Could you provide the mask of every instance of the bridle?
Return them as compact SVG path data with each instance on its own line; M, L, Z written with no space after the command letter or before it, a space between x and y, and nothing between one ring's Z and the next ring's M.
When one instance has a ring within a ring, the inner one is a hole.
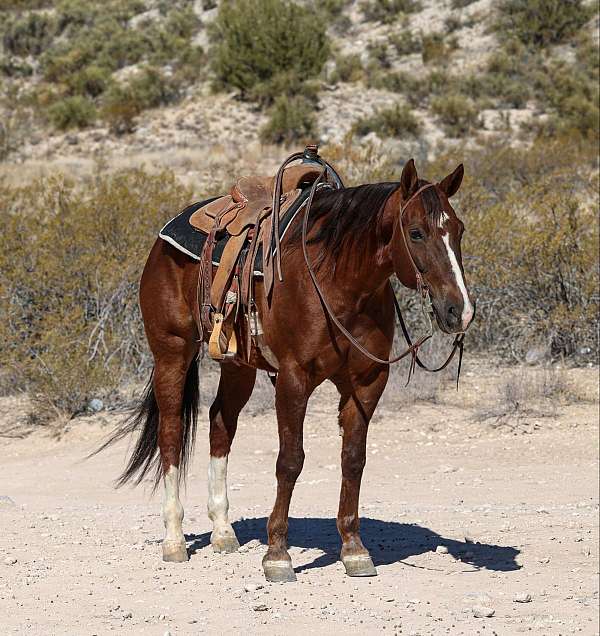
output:
M313 183L304 213L302 225L302 249L308 271L320 300L330 319L351 344L355 348L372 361L381 364L391 365L411 354L411 360L407 381L408 385L417 365L427 372L440 372L448 366L458 350L459 356L457 375L457 389L461 370L464 345L464 332L457 334L454 339L451 352L443 364L436 368L430 368L419 358L418 351L421 346L433 336L433 325L431 319L432 308L429 289L410 251L402 221L405 211L410 203L424 191L434 186L434 184L425 184L410 196L403 204L400 210L400 229L406 251L415 274L422 312L428 323L429 327L428 332L413 343L410 336L391 282L389 283L393 298L395 310L408 348L400 354L389 359L382 359L368 351L344 326L335 315L327 301L318 282L316 274L309 258L307 246L308 223L310 210L317 187L326 173L328 164L318 157L317 161L323 166L321 173Z

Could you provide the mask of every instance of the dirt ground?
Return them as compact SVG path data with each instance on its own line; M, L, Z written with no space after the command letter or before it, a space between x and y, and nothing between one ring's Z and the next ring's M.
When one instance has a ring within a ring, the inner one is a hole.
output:
M306 462L291 505L290 550L298 578L297 584L267 584L262 577L261 559L265 551L265 524L275 496L276 423L273 412L255 401L241 418L229 472L231 515L242 547L236 555L215 555L209 544L210 525L206 515L207 415L203 406L195 460L184 497L184 527L191 557L187 564L164 564L160 559L160 496L151 497L150 488L114 490L111 482L121 469L127 447L124 443L88 461L82 461L122 415L107 412L74 421L59 439L42 430L21 439L0 438L3 467L0 476L0 634L182 634L376 634L598 634L598 374L596 368L567 372L580 398L569 405L551 404L525 416L474 417L496 401L508 370L482 371L468 366L459 394L447 381L433 400L402 406L402 394L393 387L372 423L361 501L362 534L378 568L377 578L350 579L338 560L339 542L335 525L340 476L335 389L325 384L311 402L305 428ZM0 420L14 417L22 403L12 398L0 399Z

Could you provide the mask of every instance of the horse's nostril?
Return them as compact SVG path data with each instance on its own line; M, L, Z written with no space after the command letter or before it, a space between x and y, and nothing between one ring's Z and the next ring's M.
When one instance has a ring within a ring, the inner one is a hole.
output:
M457 325L460 321L460 317L459 313L457 309L454 305L449 305L447 311L447 319L448 325L452 327Z

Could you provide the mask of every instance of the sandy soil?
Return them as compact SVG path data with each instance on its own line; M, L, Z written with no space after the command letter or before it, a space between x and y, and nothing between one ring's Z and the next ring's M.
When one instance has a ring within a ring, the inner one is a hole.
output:
M577 376L596 397L557 409L553 417L531 418L497 428L473 419L476 402L489 393L501 373L486 378L469 372L459 395L448 386L435 403L416 403L404 409L388 399L372 424L362 498L363 538L378 568L378 578L348 579L337 559L339 546L335 523L340 474L334 391L325 385L311 403L306 425L306 462L291 505L290 550L298 577L297 583L273 585L264 582L260 563L265 550L265 525L275 494L276 427L273 413L256 403L242 416L230 467L230 508L242 549L235 555L214 555L209 544L210 525L206 515L207 418L205 406L195 460L184 499L186 532L191 559L187 564L163 564L160 559L160 497L151 498L149 488L113 490L111 480L121 470L126 444L89 461L81 461L120 415L102 414L82 419L58 440L41 431L22 439L0 439L3 468L0 475L0 634L195 634L199 633L292 634L310 631L321 634L519 634L598 634L598 435L597 372L588 370Z

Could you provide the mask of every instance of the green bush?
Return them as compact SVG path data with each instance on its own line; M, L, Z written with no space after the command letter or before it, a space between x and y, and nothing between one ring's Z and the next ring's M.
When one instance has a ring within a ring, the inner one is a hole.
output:
M354 132L360 136L375 132L382 138L392 137L417 136L421 129L421 125L419 121L412 112L408 106L397 104L390 108L377 111L373 116L359 120L353 127Z
M91 398L111 398L121 382L146 376L151 361L145 340L137 296L139 280L144 261L161 225L191 200L190 192L168 172L152 176L136 170L105 176L98 175L77 187L62 178L54 177L28 184L23 188L8 188L0 184L3 213L0 218L0 264L3 274L0 283L0 366L10 374L13 382L29 391L34 399L34 414L41 419L84 412Z
M279 76L285 76L291 94L297 92L305 80L319 74L329 54L329 43L326 33L326 25L321 18L321 14L310 7L283 0L242 0L235 2L225 0L220 6L218 14L211 26L212 50L212 64L219 86L239 90L243 99L252 99L259 94L262 101L273 101L279 94Z
M472 101L459 94L448 94L450 95L439 96L432 100L431 107L432 112L437 115L447 134L453 137L461 137L468 133L478 122L478 112Z
M286 144L315 142L317 137L316 122L313 104L302 96L294 96L290 97L283 95L276 99L269 113L269 119L260 132L260 138L264 143Z
M364 16L367 21L381 22L385 24L390 24L396 21L402 14L414 12L420 10L420 5L418 1L414 0L366 0L361 3L361 8Z
M563 42L576 34L579 30L590 18L593 10L582 0L503 0L499 7L499 17L495 27L501 36L509 38L517 37L526 46L542 47Z
M111 73L106 69L91 64L85 67L81 70L75 73L68 78L68 85L71 92L75 94L86 95L93 98L97 97L103 93L110 83Z
M2 41L5 50L17 56L38 55L44 51L50 44L55 34L55 25L53 19L46 14L29 13L22 16L18 16L8 20L2 31L4 31Z
M421 38L413 34L412 30L404 29L401 32L390 35L389 39L391 44L400 56L408 55L421 52L423 43Z
M7 57L0 57L0 73L7 77L30 77L33 73L33 68L25 61L16 57L9 56Z
M103 118L108 122L112 131L118 134L133 132L135 125L135 119L143 110L167 104L175 100L178 95L177 90L161 72L151 67L145 67L125 84L113 84L105 94L101 113Z
M51 123L57 128L63 130L71 128L84 128L91 125L94 121L96 117L96 110L93 103L88 99L81 96L77 95L64 98L52 104L48 110L48 117Z
M370 65L371 68L380 69L391 69L391 63L388 56L388 48L386 43L382 42L368 42L367 49L369 55Z
M16 10L21 11L26 11L44 8L53 5L56 0L0 0L0 11L12 11Z
M335 68L331 78L332 83L343 82L354 82L362 79L364 72L359 54L352 54L348 55L335 57Z
M439 63L443 61L447 61L449 54L459 46L455 38L448 39L441 33L433 32L422 36L422 42L421 51L424 64L432 63Z

